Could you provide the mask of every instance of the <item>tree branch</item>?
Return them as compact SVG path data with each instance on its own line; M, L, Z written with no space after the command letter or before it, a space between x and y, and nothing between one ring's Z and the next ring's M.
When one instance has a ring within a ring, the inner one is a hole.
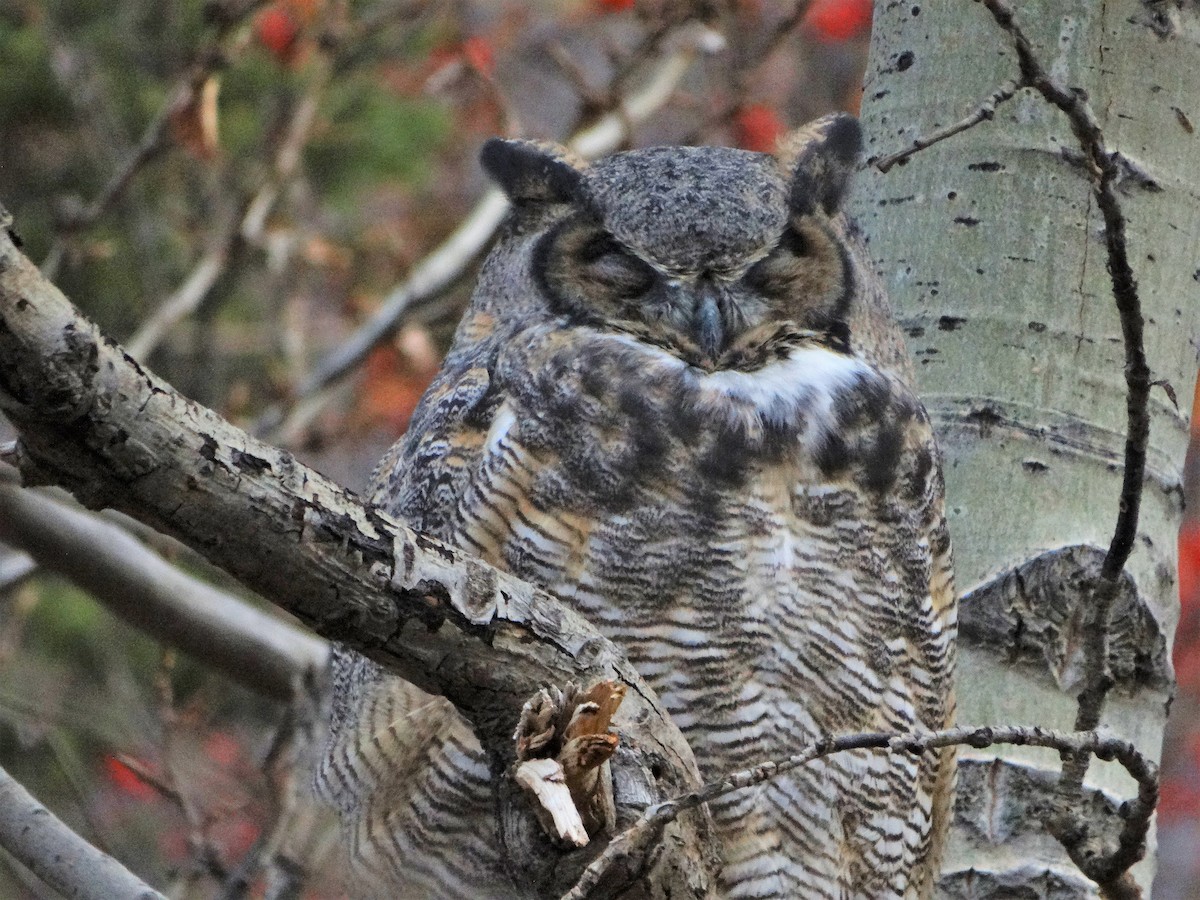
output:
M852 750L870 749L914 753L961 744L981 749L1000 743L1054 748L1063 752L1094 754L1105 760L1116 759L1138 783L1138 796L1121 810L1125 821L1117 842L1120 853L1138 860L1145 852L1145 840L1158 795L1158 768L1129 742L1097 731L1066 733L1038 727L1010 726L959 727L930 733L857 733L827 738L809 744L783 760L765 762L710 783L696 791L651 806L636 823L608 844L602 855L592 862L574 887L561 900L585 900L602 881L606 872L630 853L641 853L655 841L663 826L680 814L733 792L759 784L825 756Z
M19 489L0 467L0 539L25 550L42 567L60 573L103 603L112 613L161 642L177 647L249 689L282 700L292 698L296 684L309 672L323 672L328 654L327 646L278 619L263 613L236 597L185 574L116 525L32 491Z
M867 160L866 165L873 166L882 173L886 173L894 166L906 160L911 156L941 141L958 134L994 117L997 107L1011 98L1021 89L1028 86L1023 81L1009 80L998 88L982 102L967 116L958 122L927 135L915 138L910 147L884 156Z
M40 878L64 896L81 900L110 900L117 897L139 900L167 900L164 896L141 881L120 863L89 844L43 806L4 770L0 767L0 844Z
M89 507L115 507L180 540L324 636L344 642L427 691L446 696L471 721L485 748L503 763L513 759L512 734L525 701L546 683L617 681L628 689L617 719L625 750L613 763L655 797L692 789L700 783L690 749L652 691L613 644L552 596L408 528L298 462L290 454L260 442L174 391L83 318L14 246L5 213L0 218L0 406L20 433L19 465L27 482L63 484ZM683 839L656 850L654 865L674 865L683 871L712 870L715 856L703 823L683 823Z

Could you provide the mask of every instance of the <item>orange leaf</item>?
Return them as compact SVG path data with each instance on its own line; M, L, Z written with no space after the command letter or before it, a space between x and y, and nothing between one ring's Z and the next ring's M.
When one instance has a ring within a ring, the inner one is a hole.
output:
M383 345L373 350L366 362L363 385L353 420L355 425L382 425L396 434L402 433L425 389L438 369L438 359L426 333L416 329L407 329L400 335L400 345Z
M175 108L170 115L170 128L173 140L195 158L207 160L215 156L219 145L218 128L218 107L219 79L215 75L209 77L198 92L192 95L188 102Z

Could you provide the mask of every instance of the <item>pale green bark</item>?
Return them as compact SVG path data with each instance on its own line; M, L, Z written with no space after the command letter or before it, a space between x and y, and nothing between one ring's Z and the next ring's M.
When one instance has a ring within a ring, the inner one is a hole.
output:
M1044 553L1075 544L1107 549L1117 513L1126 425L1123 341L1106 265L1102 220L1066 118L1034 92L1025 89L999 108L994 119L924 150L885 174L872 170L861 178L855 211L914 353L920 391L937 425L945 459L948 503L966 629L960 663L960 722L1030 724L1071 729L1080 685L1079 627L1088 605L1066 587L1047 600L1023 580L979 588ZM1194 9L1179 11L1174 3L1076 1L1019 3L1015 13L1047 70L1062 83L1085 89L1110 147L1131 161L1135 173L1120 185L1131 259L1139 285L1152 378L1168 381L1180 398L1191 398L1200 341L1200 134L1200 18ZM878 4L862 111L872 156L883 156L965 116L1003 83L1020 75L1011 42L982 4L956 0ZM1177 410L1165 389L1151 393L1151 434L1137 546L1126 568L1137 587L1116 621L1118 684L1108 702L1103 722L1157 759L1169 692L1168 649L1177 617L1175 538L1182 506L1181 472L1188 436L1186 410ZM973 888L985 897L1003 881L1034 878L1046 896L1088 896L1091 892L1052 838L1030 821L1029 802L1003 788L1012 767L991 768L982 785L969 766L945 872L1008 872ZM964 759L1004 758L1058 772L1056 753L1002 749L963 753ZM1087 782L1123 800L1133 785L1112 763L1093 763ZM1144 861L1135 872L1148 887L1153 863Z

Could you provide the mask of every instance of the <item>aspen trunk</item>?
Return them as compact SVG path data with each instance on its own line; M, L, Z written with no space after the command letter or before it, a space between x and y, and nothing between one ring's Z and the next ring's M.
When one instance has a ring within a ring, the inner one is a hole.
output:
M1084 589L1111 541L1121 489L1126 421L1123 339L1106 263L1103 222L1068 119L1033 90L1022 90L980 125L918 153L884 175L873 169L861 178L856 214L910 343L922 395L936 423L945 460L948 503L963 617L959 680L961 724L1012 723L1072 729L1082 680L1082 631L1093 608ZM1192 395L1200 336L1200 203L1200 134L1200 17L1194 7L1165 3L1038 1L1018 4L1014 12L1045 69L1064 84L1084 89L1110 148L1127 158L1129 175L1120 185L1131 262L1138 280L1151 378L1165 380L1184 400ZM905 149L916 138L964 118L1004 82L1020 76L1012 41L982 4L954 0L877 4L862 113L872 157ZM1177 409L1168 388L1155 387L1150 398L1151 433L1137 540L1113 619L1110 657L1115 681L1102 722L1157 760L1172 682L1169 651L1177 616L1175 537L1182 510L1181 472L1188 438L1187 410ZM1085 897L1097 894L1040 824L1047 791L1060 767L1055 752L1000 747L962 753L958 809L940 892L947 897L1011 896L1018 883L1036 890L1028 896ZM1112 815L1134 786L1117 765L1093 761L1085 783L1096 790L1088 816ZM1153 875L1153 851L1133 871L1146 892Z

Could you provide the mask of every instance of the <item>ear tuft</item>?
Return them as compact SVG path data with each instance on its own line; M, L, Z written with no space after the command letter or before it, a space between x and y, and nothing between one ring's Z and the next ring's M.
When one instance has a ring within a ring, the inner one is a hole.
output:
M481 164L490 177L498 184L513 201L567 202L578 196L582 179L581 164L577 163L565 148L550 143L492 138L483 145L480 156Z
M777 155L781 164L791 175L790 207L795 214L804 215L813 213L819 205L828 216L837 212L845 195L863 146L862 128L855 118L839 112L820 118L804 126L785 139Z

